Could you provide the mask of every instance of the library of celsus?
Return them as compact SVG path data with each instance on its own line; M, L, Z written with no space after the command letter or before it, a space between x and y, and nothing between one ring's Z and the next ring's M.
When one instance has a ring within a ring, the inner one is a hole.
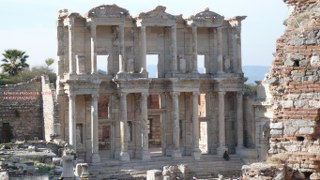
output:
M241 66L241 22L246 16L227 18L207 9L185 19L182 15L170 15L163 6L159 6L149 12L141 13L136 17L132 17L127 10L115 5L101 5L90 10L84 15L61 10L58 17L57 28L58 41L57 98L60 122L56 126L58 134L76 148L78 156L90 162L99 162L103 159L118 159L126 162L132 159L149 159L155 152L161 156L170 156L176 158L184 156L192 156L196 159L200 158L202 154L217 154L222 156L227 151L231 154L236 154L242 151L246 141L243 110L243 85L245 81Z

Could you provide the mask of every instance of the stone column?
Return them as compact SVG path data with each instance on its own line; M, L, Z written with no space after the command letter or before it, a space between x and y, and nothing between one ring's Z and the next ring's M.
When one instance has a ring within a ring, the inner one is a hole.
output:
M198 49L197 44L197 27L196 25L192 25L192 45L193 61L193 66L192 73L198 73L197 58L198 54L197 49Z
M68 28L69 34L69 73L71 74L75 74L76 72L76 67L74 51L74 19L75 18L71 17L69 19L69 24Z
M181 94L177 92L173 92L171 93L172 99L172 127L173 133L172 131L173 139L173 146L172 157L177 158L181 157L180 146L180 131L179 114L179 94Z
M90 31L91 29L91 74L95 74L97 71L96 53L96 24L92 23L91 26Z
M177 72L177 47L176 32L176 25L173 25L171 28L171 37L172 43L171 41L172 55L172 70L173 72Z
M219 118L219 146L217 150L218 154L219 155L223 155L224 152L228 150L227 149L225 145L225 111L225 92L219 91L221 92L218 92L219 111L218 120Z
M145 73L147 72L146 57L146 46L147 48L146 43L146 26L142 25L141 28L141 66L142 70L141 68L141 73Z
M224 50L223 35L223 27L219 27L218 29L217 27L218 39L218 73L222 73L224 72L223 68L224 64L223 62L224 54Z
M125 44L124 33L125 35L124 29L124 25L119 25L119 39L120 43L119 41L120 46L119 61L119 73L121 73L125 72Z
M91 142L92 154L91 159L93 163L101 162L100 161L99 151L98 136L98 95L96 94L92 94L91 107Z
M200 131L199 124L198 107L198 102L199 92L193 92L192 97L192 114L193 132L193 157L197 160L199 160L201 156L201 152L199 148L199 129Z
M238 154L240 150L243 149L243 93L241 92L237 92L237 149L236 149Z
M120 138L121 142L120 159L122 161L129 161L130 159L128 152L128 134L127 115L127 93L122 92L120 95Z
M141 156L143 160L148 160L150 159L150 155L148 147L148 126L147 121L148 123L148 115L147 110L148 112L147 102L148 94L146 93L141 93L140 105L141 113L141 133L142 143L141 141L142 147L142 152Z
M75 107L76 106L75 101L76 96L70 93L68 94L69 100L69 131L69 144L73 146L76 151L76 128Z
M235 31L234 37L235 35L235 40L234 40L236 51L236 59L238 67L237 65L236 69L237 67L237 73L242 73L242 66L241 51L241 27L237 27Z

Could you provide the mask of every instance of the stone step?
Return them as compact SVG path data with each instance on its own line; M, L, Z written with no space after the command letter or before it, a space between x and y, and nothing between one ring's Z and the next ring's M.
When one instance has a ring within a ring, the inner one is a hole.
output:
M204 177L202 178L212 177L212 174L216 174L220 172L225 172L231 176L240 174L243 163L240 158L236 155L230 155L230 161L226 161L222 158L218 156L206 155L208 156L204 156L199 160L195 160L191 157L184 157L177 159L173 159L170 157L154 157L148 161L137 160L135 159L128 162L123 162L116 160L107 160L103 159L101 163L94 164L90 164L89 171L91 175L91 179L144 179L146 175L146 170L157 169L162 169L163 166L171 165L186 164L188 165L191 175L195 175L198 177Z

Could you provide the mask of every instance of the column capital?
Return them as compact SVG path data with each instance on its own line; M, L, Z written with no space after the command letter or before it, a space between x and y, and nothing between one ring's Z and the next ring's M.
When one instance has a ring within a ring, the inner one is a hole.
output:
M180 94L180 92L170 92L170 95L173 96L179 96Z
M121 97L125 97L129 94L126 92L120 92L119 95Z
M221 95L225 95L226 93L226 91L218 91L218 94Z
M194 96L199 96L200 94L200 92L198 91L193 91L192 94Z
M96 100L99 98L99 94L91 94L91 97Z
M148 96L150 94L147 92L141 92L141 96Z
M69 91L68 96L70 99L75 99L76 95L77 94L71 93Z

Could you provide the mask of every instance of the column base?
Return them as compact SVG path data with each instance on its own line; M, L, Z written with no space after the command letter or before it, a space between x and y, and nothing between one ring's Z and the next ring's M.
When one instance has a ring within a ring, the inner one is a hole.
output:
M141 154L141 159L144 160L150 160L150 158L151 160L149 151L142 151Z
M129 152L120 152L120 160L123 161L130 161L130 157L128 153Z
M100 155L97 153L93 154L92 154L91 158L91 162L94 163L99 163L100 161Z
M195 160L200 160L201 156L201 152L200 149L194 149L193 152L192 156L193 156Z
M219 146L217 149L217 154L222 157L224 155L225 151L228 151L228 148L224 146Z
M181 158L182 156L180 150L173 150L172 153L171 157L172 156L174 158Z

